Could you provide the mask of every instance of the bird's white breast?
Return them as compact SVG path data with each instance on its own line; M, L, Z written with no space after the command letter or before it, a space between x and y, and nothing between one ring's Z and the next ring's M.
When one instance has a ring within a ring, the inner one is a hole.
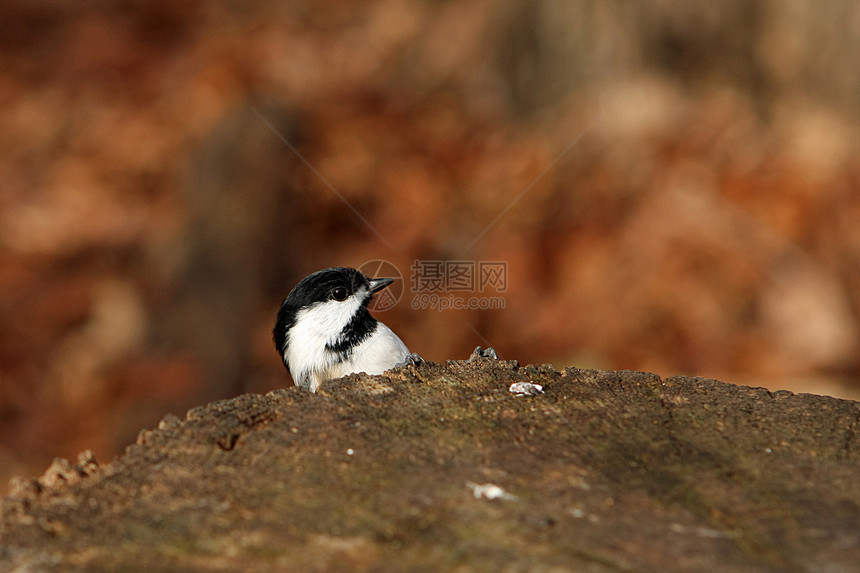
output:
M340 377L355 372L364 372L368 374L380 374L398 364L404 362L409 355L409 350L399 337L388 327L381 322L377 322L377 327L373 334L359 344L353 351L348 359L331 367L328 378Z

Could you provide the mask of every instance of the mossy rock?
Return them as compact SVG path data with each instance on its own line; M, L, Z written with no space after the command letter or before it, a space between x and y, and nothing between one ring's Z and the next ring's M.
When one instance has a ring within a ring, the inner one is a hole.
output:
M0 506L0 571L598 571L857 571L860 563L860 411L856 402L731 385L713 380L674 377L665 380L648 373L521 367L515 362L480 360L402 368L380 376L354 375L325 384L317 395L295 388L217 402L190 411L184 421L170 415L112 463L100 466L85 453L76 465L59 460L38 480L19 480ZM514 381L542 385L543 394L519 397L508 391Z

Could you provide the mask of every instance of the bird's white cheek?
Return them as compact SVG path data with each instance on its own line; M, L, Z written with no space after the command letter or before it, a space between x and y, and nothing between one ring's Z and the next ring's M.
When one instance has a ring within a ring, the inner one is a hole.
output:
M361 301L357 296L353 296L344 301L328 301L316 304L309 308L300 310L297 314L296 324L293 328L292 340L304 340L304 337L308 337L310 342L321 342L323 346L327 343L333 342L343 329L350 321L361 305Z

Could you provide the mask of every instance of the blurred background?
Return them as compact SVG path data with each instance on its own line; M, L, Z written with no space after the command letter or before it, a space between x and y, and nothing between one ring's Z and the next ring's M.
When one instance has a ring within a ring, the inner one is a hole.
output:
M376 314L427 360L466 358L475 345L493 345L502 357L532 363L708 376L739 383L860 399L860 131L860 4L851 1L737 0L722 1L415 0L251 2L5 0L0 28L0 492L11 475L39 475L55 456L72 457L88 447L106 462L166 414L245 392L265 392L291 383L270 340L277 305L300 278L319 268L383 259L402 271L406 292L398 305ZM503 310L412 309L408 281L414 261L505 261L508 279Z

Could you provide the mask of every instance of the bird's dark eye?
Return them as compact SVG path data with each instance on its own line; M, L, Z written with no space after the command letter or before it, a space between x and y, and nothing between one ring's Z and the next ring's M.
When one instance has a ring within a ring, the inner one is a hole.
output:
M337 287L332 290L331 295L333 299L339 301L343 301L347 298L348 294L346 287Z

